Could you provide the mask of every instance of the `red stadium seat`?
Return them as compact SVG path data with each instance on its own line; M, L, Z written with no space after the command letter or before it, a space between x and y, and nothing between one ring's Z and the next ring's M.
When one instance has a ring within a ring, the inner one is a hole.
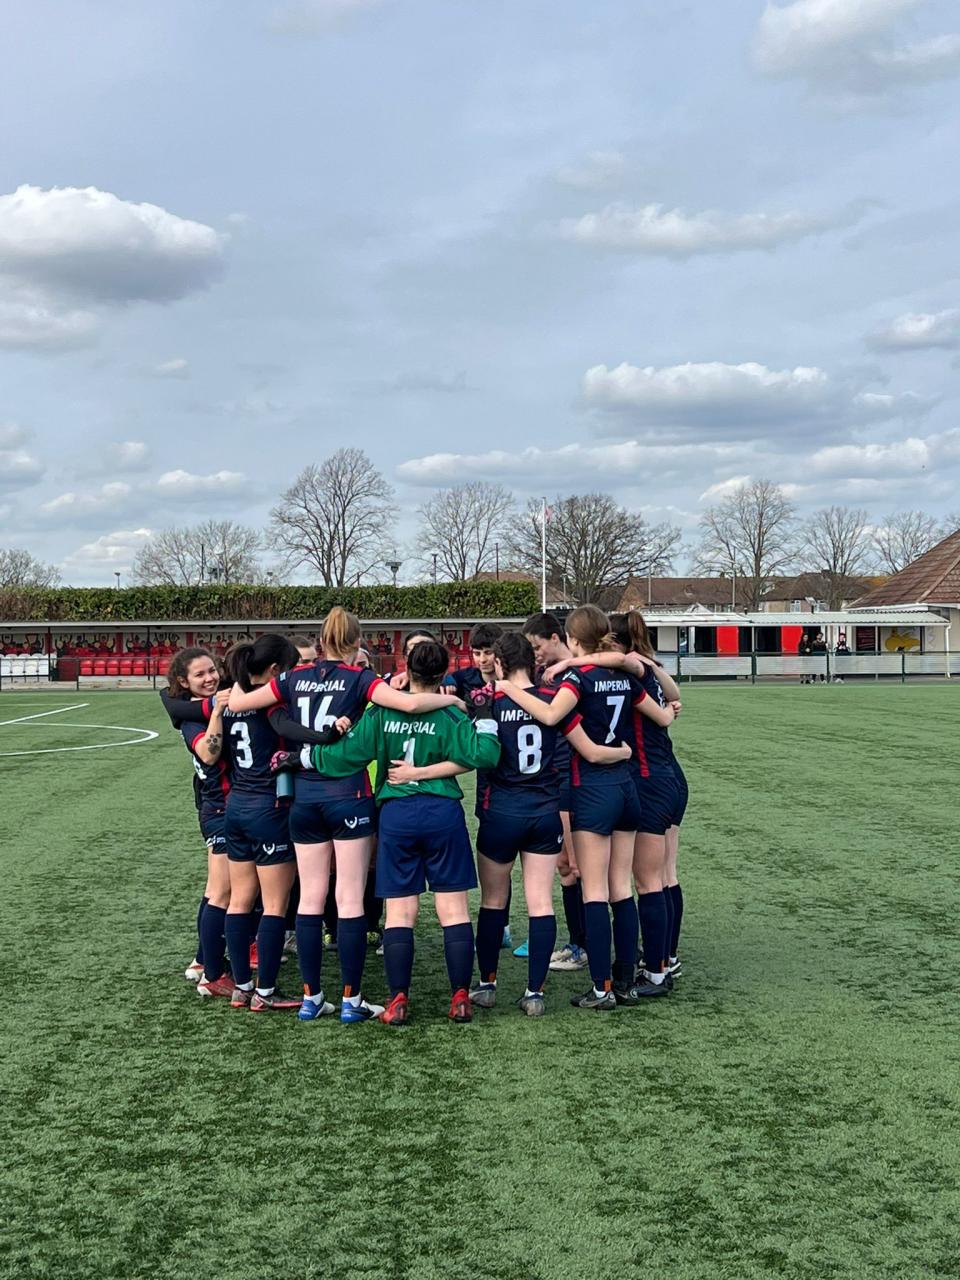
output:
M132 663L132 674L137 675L147 675L147 663L145 659L135 659Z
M94 664L92 660L88 659L81 659L79 665L79 674L82 676L92 676L94 673Z
M164 657L159 660L157 666L157 673L160 675L166 675L170 664L170 657Z
M107 665L106 660L94 660L92 664L93 670L93 674L97 676L107 675Z
M119 660L119 674L122 676L129 676L133 674L133 663L132 659L127 658Z

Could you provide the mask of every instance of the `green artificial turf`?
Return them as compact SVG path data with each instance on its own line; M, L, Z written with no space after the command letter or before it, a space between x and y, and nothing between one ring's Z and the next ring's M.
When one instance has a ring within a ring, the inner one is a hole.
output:
M448 1023L440 934L428 905L419 928L412 1025L404 1031L235 1012L223 1001L201 1003L180 974L190 956L205 856L192 813L187 754L150 693L2 695L0 721L82 701L87 708L0 727L0 753L92 745L133 736L109 725L158 729L158 740L110 749L0 757L3 997L0 1009L0 1276L49 1280L339 1280L348 1277L430 1280L749 1280L760 1277L904 1279L960 1275L960 1146L958 1142L960 689L940 685L849 684L829 687L692 686L674 737L692 789L681 849L684 973L672 998L608 1015L573 1011L566 1002L584 975L550 975L548 1017L526 1021L509 1001L523 989L524 962L506 957L501 970L502 1006L461 1028ZM380 962L371 953L366 984L371 997L384 993ZM512 931L524 937L523 900L517 889Z

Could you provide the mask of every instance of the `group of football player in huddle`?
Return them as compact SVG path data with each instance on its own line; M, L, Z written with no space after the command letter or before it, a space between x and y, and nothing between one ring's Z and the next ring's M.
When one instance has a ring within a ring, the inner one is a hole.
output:
M679 689L658 660L641 612L610 615L588 604L571 611L563 624L550 613L535 613L519 630L482 622L470 631L473 665L449 673L449 653L429 631L412 631L405 639L403 668L388 678L374 673L362 649L359 619L337 606L325 618L318 652L307 638L267 634L229 650L221 665L205 648L183 648L171 661L163 703L194 759L197 814L207 849L207 879L197 918L198 950L185 972L201 998L221 997L250 1012L293 1010L302 1022L336 1014L324 991L324 953L336 947L340 971L339 1020L402 1026L409 1022L417 914L423 892L433 893L451 991L449 1018L463 1024L498 1002L498 969L509 932L513 868L519 857L528 918L525 988L515 1003L529 1017L544 1015L548 971L589 970L590 987L570 1001L578 1009L609 1010L668 995L681 969L677 951L684 902L677 875L678 835L687 800L686 784L668 730L681 709ZM389 998L381 1005L364 997L363 974L372 949L382 955ZM468 830L458 776L476 770L476 857ZM277 988L282 962L296 960L302 980L302 997ZM554 901L557 876L568 937L559 949ZM480 907L473 921L467 896L480 883Z

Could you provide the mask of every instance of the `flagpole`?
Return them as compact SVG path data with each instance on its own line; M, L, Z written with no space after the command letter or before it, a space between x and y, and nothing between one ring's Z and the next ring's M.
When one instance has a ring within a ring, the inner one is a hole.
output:
M547 502L545 496L542 500L541 522L541 600L543 613L547 612L547 579L546 556L546 536Z

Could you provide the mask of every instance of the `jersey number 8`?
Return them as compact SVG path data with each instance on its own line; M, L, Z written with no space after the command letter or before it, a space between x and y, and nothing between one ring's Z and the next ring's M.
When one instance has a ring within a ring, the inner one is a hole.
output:
M520 728L517 735L518 749L518 769L521 774L526 775L536 774L540 771L542 760L542 733L540 727L536 725L530 725Z

